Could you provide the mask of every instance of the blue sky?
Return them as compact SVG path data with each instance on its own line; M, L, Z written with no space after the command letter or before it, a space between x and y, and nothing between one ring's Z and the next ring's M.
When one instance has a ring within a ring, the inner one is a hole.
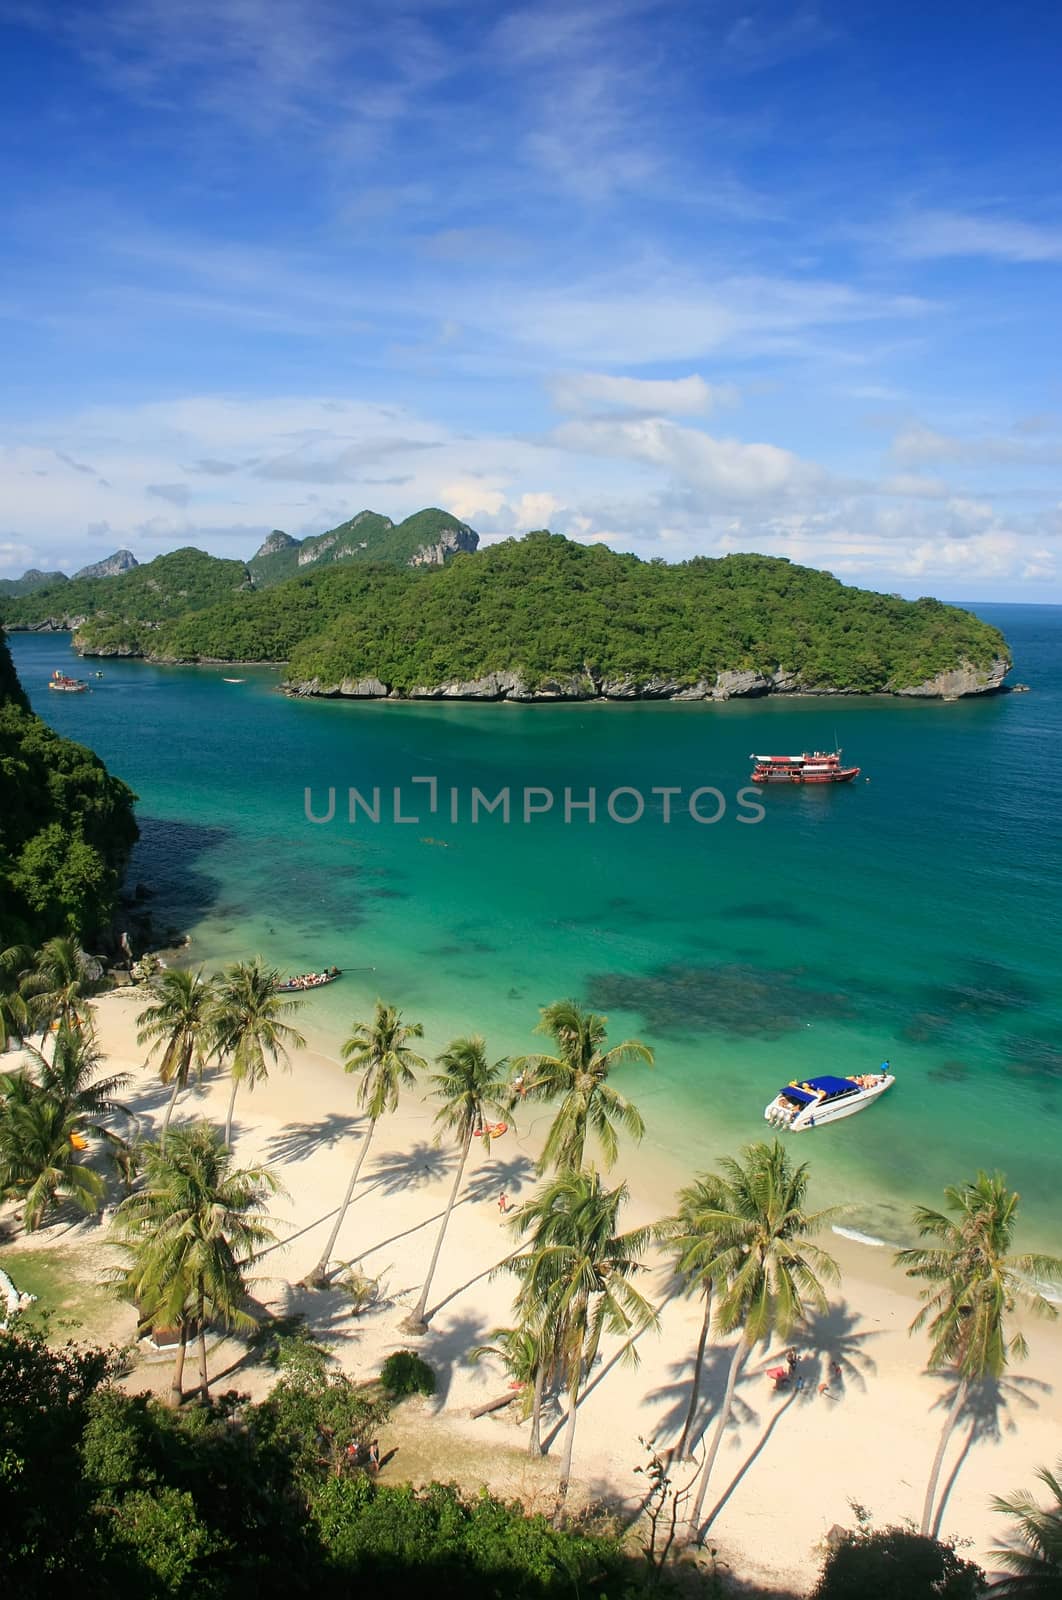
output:
M847 580L915 595L1062 600L1062 200L1058 79L1062 16L1055 4L775 4L622 0L525 5L351 0L0 0L0 353L0 576L34 565L71 568L124 545L143 560L183 542L246 558L270 528L316 533L368 505L397 519L428 503L448 507L490 539L540 526L666 559L752 548L829 568Z

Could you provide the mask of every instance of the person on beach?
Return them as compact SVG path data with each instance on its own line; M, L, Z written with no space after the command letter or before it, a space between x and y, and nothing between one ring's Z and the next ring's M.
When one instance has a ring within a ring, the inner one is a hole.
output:
M370 1442L368 1453L368 1462L370 1470L375 1474L379 1472L380 1466L380 1458L378 1440L375 1439Z
M506 1192L503 1191L500 1195L498 1201L499 1212L504 1215L510 1210L510 1203Z
M786 1351L785 1358L789 1373L792 1375L797 1364L797 1355L794 1348L790 1348Z

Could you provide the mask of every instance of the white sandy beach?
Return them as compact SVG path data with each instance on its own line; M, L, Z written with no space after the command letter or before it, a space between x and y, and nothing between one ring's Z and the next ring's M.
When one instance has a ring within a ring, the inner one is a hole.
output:
M926 1339L906 1333L917 1302L889 1254L836 1236L824 1239L845 1274L829 1312L796 1339L804 1390L776 1395L764 1373L780 1352L759 1355L739 1386L735 1420L720 1455L707 1504L723 1501L708 1541L740 1576L759 1582L808 1586L822 1561L819 1543L834 1523L852 1525L851 1500L869 1507L877 1524L917 1518L941 1422L945 1383L925 1374ZM388 1351L414 1343L398 1326L419 1292L458 1156L432 1145L431 1105L413 1094L396 1116L382 1121L336 1253L383 1281L385 1302L355 1319L340 1292L316 1294L295 1287L317 1260L356 1153L354 1083L316 1041L266 1084L237 1098L235 1140L240 1163L268 1162L288 1191L272 1207L283 1244L260 1261L254 1296L273 1314L305 1312L314 1331L334 1344L336 1359L353 1374L372 1374ZM440 1375L437 1400L396 1420L397 1457L389 1472L460 1479L547 1502L557 1463L532 1464L518 1454L526 1436L508 1410L472 1422L469 1409L506 1389L506 1378L492 1358L472 1367L466 1353L510 1320L512 1280L489 1272L514 1246L496 1203L503 1189L517 1203L534 1184L533 1162L550 1110L535 1106L526 1124L493 1143L488 1159L474 1151L433 1285L431 1331L417 1344ZM647 1291L660 1307L660 1332L639 1339L637 1369L619 1363L617 1342L608 1343L586 1386L576 1437L574 1492L637 1506L643 1480L632 1471L647 1455L638 1438L669 1444L682 1424L702 1309L678 1297L662 1262L647 1279ZM1035 1467L1056 1461L1062 1436L1062 1399L1054 1380L1062 1348L1059 1324L1029 1326L1030 1356L1005 1385L998 1427L980 1431L967 1450L971 1423L961 1424L951 1443L941 1484L961 1458L942 1516L941 1533L968 1541L981 1561L1007 1527L990 1509L990 1496L1032 1484ZM134 1074L127 1098L149 1132L160 1124L166 1096L136 1047L134 1017L144 998L126 991L95 1003L100 1041L110 1068ZM686 1175L624 1147L619 1169L631 1185L627 1226L665 1215ZM181 1102L176 1115L223 1119L229 1080L217 1074ZM61 1244L105 1261L106 1218L64 1230ZM705 1412L713 1413L724 1384L729 1351L717 1349L705 1362ZM260 1394L271 1379L266 1369L241 1369L219 1385ZM129 1387L167 1389L169 1364L140 1365ZM212 1374L239 1358L239 1347L227 1341L211 1354ZM133 1312L117 1308L113 1337L132 1338ZM833 1361L844 1369L828 1396L817 1391ZM54 1247L56 1230L46 1229L25 1244ZM814 1142L805 1141L799 1155L814 1160Z

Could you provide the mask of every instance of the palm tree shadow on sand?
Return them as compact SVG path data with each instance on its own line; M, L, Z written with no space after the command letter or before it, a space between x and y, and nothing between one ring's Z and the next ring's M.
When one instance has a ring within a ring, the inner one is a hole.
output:
M846 1385L867 1390L867 1380L878 1372L876 1364L866 1347L873 1340L882 1336L878 1330L861 1328L862 1318L842 1299L830 1303L825 1311L811 1310L799 1327L792 1342L798 1356L798 1374L804 1377L810 1391L823 1382L829 1383L834 1398L841 1398Z
M453 1151L438 1147L424 1140L418 1140L403 1150L389 1151L378 1155L373 1166L373 1180L387 1196L421 1188L446 1176L453 1166L455 1155Z
M467 1352L487 1342L490 1328L490 1320L478 1314L464 1313L438 1331L432 1329L424 1351L425 1357L436 1373L437 1383L433 1403L436 1413L445 1410L454 1375L458 1367L467 1368Z
M664 1448L670 1448L681 1433L689 1404L692 1375L692 1358L669 1363L668 1370L674 1379L649 1392L645 1402L662 1404L665 1408L653 1428L653 1438ZM729 1345L710 1345L706 1349L699 1388L698 1402L690 1432L688 1448L691 1453L697 1449L725 1391L731 1352ZM755 1424L759 1414L736 1392L733 1407L735 1427L744 1428Z
M939 1496L930 1532L934 1538L939 1538L947 1504L967 1459L975 1445L984 1441L998 1441L1004 1432L1014 1433L1018 1424L1011 1413L1015 1405L1028 1410L1038 1409L1038 1398L1053 1393L1051 1385L1026 1375L1010 1374L1001 1380L990 1379L971 1387L959 1414L960 1420L966 1424L962 1446ZM938 1398L934 1409L947 1409L955 1399L955 1384L952 1380Z
M795 1405L805 1405L825 1396L827 1390L835 1401L842 1400L845 1386L851 1384L866 1390L868 1376L876 1373L876 1365L864 1347L868 1341L882 1335L874 1330L860 1330L861 1317L850 1309L845 1300L830 1303L826 1311L810 1310L795 1335L792 1346L796 1353L795 1380L750 1453L702 1522L702 1535L713 1523L766 1448L782 1417ZM762 1375L780 1356L768 1357L749 1376Z
M361 1132L365 1118L343 1113L330 1113L316 1123L290 1123L267 1140L266 1149L269 1162L281 1164L302 1162L325 1148L332 1148L356 1132Z

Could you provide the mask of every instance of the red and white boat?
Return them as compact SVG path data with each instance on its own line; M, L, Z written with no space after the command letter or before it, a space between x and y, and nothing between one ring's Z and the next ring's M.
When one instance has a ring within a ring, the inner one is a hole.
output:
M85 692L88 686L85 681L73 678L56 669L48 683L49 690L71 693L78 693Z
M849 782L859 776L861 768L842 766L842 750L831 752L816 751L793 755L753 755L749 758L755 763L750 781L754 784L785 783L805 784Z

